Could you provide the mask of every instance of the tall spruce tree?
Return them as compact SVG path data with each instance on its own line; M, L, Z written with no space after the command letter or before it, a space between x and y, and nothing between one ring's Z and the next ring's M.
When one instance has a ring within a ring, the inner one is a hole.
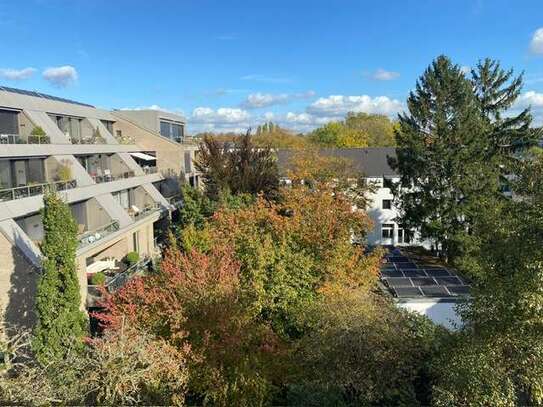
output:
M491 139L491 148L487 151L490 157L497 154L502 154L503 164L507 164L510 152L521 148L526 149L534 145L537 141L537 133L530 129L532 118L529 107L524 109L516 115L509 111L521 93L523 82L522 75L514 76L512 69L506 71L502 69L498 61L487 58L478 63L471 73L471 80L475 94L479 102L483 119L490 128L489 135Z
M500 163L495 154L489 154L495 144L490 136L492 128L481 112L481 104L475 94L472 83L463 74L460 67L444 56L439 56L426 70L417 82L415 91L411 92L407 101L409 113L399 115L399 125L396 134L398 148L396 165L401 175L401 188L396 188L396 197L401 213L401 224L412 229L420 228L422 237L432 239L440 249L445 259L451 259L461 254L471 239L473 219L484 205L499 197Z
M36 308L38 319L33 338L32 347L39 361L44 363L51 359L64 357L68 349L84 345L81 340L86 332L86 316L80 309L81 300L75 260L77 245L77 226L68 207L56 193L47 193L44 197L44 206L42 213L44 232L44 239L41 247L44 257L42 266L43 270L37 287Z

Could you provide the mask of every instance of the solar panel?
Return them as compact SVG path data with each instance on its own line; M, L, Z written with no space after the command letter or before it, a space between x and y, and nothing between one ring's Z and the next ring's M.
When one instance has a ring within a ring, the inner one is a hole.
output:
M413 286L411 279L403 277L389 277L391 278L386 278L385 280L390 286L394 287L398 287Z
M421 290L425 296L432 297L439 297L450 296L449 292L447 290L444 286L435 286L431 287L420 287Z
M452 275L445 269L429 269L425 267L424 269L429 276L436 277L444 277Z
M413 285L418 286L430 286L437 285L436 281L433 278L429 277L415 277L411 279L413 283Z
M404 275L401 271L395 270L381 270L381 275L384 277L404 277Z
M447 286L448 290L454 295L465 295L469 294L469 286Z
M23 95L36 97L72 104L88 107L94 108L94 106L89 104L83 103L68 99L58 97L33 91L24 90L20 89L3 86L0 86L0 90L4 91Z
M463 283L458 277L452 276L450 277L435 277L436 282L440 285L452 286L456 286L463 285Z
M389 260L395 263L408 262L412 261L407 257L403 256L392 256L388 258L390 259Z
M427 275L425 271L421 269L404 269L402 268L401 270L406 277L427 277Z
M396 267L397 267L400 269L416 269L417 267L418 266L414 263L410 262L407 262L403 263L396 263Z
M418 287L394 287L393 289L393 293L398 297L420 297L423 295L422 294Z

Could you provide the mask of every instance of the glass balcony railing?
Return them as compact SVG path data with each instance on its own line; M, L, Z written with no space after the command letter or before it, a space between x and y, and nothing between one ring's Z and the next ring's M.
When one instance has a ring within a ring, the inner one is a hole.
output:
M79 248L81 248L94 243L115 232L119 230L120 226L118 221L114 219L114 221L95 230L86 232L78 236Z
M15 134L0 134L0 144L50 144L51 142L50 137L45 135L41 136L36 135L24 136L19 135Z
M115 175L106 174L104 175L91 175L91 176L96 183L101 183L110 182L122 179L131 178L135 176L135 172L131 170Z
M182 206L182 202L183 202L181 194L177 194L177 195L166 197L166 199L169 203L171 205L178 207Z
M0 190L0 201L9 201L43 194L50 191L63 191L75 188L77 187L77 180L70 180L68 181L61 181L50 183L42 183L7 189Z

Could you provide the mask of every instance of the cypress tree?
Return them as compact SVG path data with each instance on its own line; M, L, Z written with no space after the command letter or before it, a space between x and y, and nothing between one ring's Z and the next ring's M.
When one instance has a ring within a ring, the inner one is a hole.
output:
M44 197L44 207L42 211L44 238L41 249L44 257L42 265L42 273L38 283L36 299L36 308L38 319L32 344L33 349L39 361L44 363L51 359L63 358L67 350L83 346L82 338L86 333L86 316L80 309L81 299L76 267L77 227L67 204L55 193L47 193Z

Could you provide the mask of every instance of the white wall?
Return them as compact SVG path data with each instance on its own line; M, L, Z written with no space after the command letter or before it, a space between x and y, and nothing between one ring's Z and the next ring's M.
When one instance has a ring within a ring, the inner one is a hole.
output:
M460 326L462 321L456 310L457 302L445 302L437 300L428 299L418 300L415 299L402 302L398 302L397 307L426 316L435 323L443 326L448 329L453 330Z
M373 223L373 229L368 235L367 239L369 245L394 245L396 246L421 245L429 249L430 247L430 242L420 240L418 232L414 230L414 236L409 244L401 244L398 240L398 233L399 225L394 220L399 214L398 210L394 207L394 196L389 188L383 188L383 177L379 178L367 178L368 183L375 183L377 190L369 195L369 199L370 203L367 212ZM393 239L382 240L382 224L394 224ZM382 200L392 200L392 205L391 209L382 209ZM392 178L386 177L395 183L400 181L399 177Z

